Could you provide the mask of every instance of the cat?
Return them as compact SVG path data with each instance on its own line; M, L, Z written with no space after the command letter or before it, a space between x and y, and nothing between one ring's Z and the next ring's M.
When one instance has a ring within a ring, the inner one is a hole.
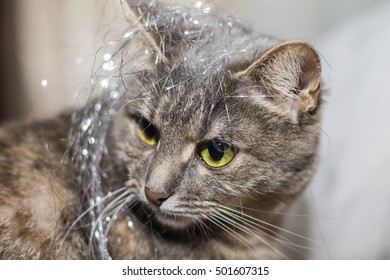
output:
M190 4L160 3L156 1L128 1L129 27L122 37L107 46L114 49L96 73L90 87L91 92L101 91L100 96L92 98L85 107L50 120L4 125L0 131L0 258L7 259L248 259L283 258L283 246L293 247L281 234L282 214L309 182L315 169L320 126L321 96L321 69L319 56L313 47L301 41L282 41L272 37L256 34L238 20L216 14L210 5L198 2Z

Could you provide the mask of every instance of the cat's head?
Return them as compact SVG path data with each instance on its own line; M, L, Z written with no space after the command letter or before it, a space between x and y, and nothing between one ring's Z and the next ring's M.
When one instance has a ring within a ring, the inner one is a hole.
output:
M230 18L218 18L197 6L184 13L175 13L175 8L164 8L164 14L160 14L157 6L140 6L133 10L140 12L139 23L145 26L143 43L149 47L145 50L151 53L149 67L137 77L137 81L127 86L128 91L122 107L114 121L108 141L115 168L122 175L123 183L132 191L152 223L173 231L184 230L195 225L204 223L225 229L235 225L234 221L246 215L263 219L270 213L283 209L307 184L312 174L316 157L319 129L320 83L320 58L312 47L302 42L280 42L269 37L257 35Z

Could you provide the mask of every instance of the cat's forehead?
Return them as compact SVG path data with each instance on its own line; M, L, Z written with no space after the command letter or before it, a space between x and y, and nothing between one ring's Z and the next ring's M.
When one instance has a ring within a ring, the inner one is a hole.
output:
M157 84L149 85L148 90L140 100L138 108L138 113L156 126L161 131L167 133L171 133L174 127L176 134L185 133L187 137L194 138L198 138L207 127L211 117L211 113L220 99L228 92L221 83L223 73L216 73L208 75L193 75L189 76L189 70L185 73L180 73L176 72L159 79Z
M148 106L156 106L152 117L154 122L158 123L159 126L164 127L169 127L173 125L177 127L185 127L190 126L194 129L200 128L204 122L208 111L209 111L212 106L214 97L215 94L211 91L209 87L199 82L180 82L166 89L162 89L162 92L158 95L153 97L153 101Z
M149 98L143 99L140 113L157 127L163 135L171 134L172 138L187 138L193 141L199 141L208 138L213 138L224 139L231 141L238 137L242 137L240 131L251 125L246 122L253 117L252 113L244 113L250 111L250 105L243 99L235 98L234 94L237 90L239 86L225 73L220 72L203 77L197 77L190 81L175 84L164 89L160 88L159 92L148 91Z

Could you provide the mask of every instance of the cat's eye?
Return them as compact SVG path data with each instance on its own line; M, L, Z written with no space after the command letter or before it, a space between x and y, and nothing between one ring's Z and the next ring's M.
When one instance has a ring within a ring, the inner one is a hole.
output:
M199 156L201 157L205 164L211 167L216 168L222 167L226 165L232 161L235 156L236 152L233 146L223 143L217 140L212 140L204 143L200 145L199 152Z
M158 143L159 139L159 135L158 131L151 123L144 119L141 119L138 126L138 134L141 140L145 143L150 146L156 146Z

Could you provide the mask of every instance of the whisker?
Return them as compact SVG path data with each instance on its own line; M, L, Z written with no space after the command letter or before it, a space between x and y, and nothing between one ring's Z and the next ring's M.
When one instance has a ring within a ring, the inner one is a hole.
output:
M110 193L105 196L97 203L93 205L92 205L79 215L76 220L72 223L66 232L61 242L60 243L60 249L63 245L63 244L73 228L74 228L77 223L81 221L87 214L100 204L101 204L106 200L119 193L123 191L126 191L127 188L126 187L122 187L115 191Z
M334 220L343 222L347 222L348 221L344 219L327 216L314 215L306 214L299 214L286 212L282 212L270 211L263 210L247 207L241 205L240 207L243 209L248 210L254 211L255 212L269 214L286 216L293 217L313 218L317 218ZM231 204L232 206L236 206L237 205Z
M224 221L233 226L239 229L253 237L258 240L259 240L273 251L279 255L286 259L288 259L289 258L269 242L266 241L266 239L262 238L262 236L245 227L243 227L243 225L234 220L233 220L228 217L224 215L220 215L219 217L223 217Z
M237 214L242 216L242 215L250 220L266 225L273 228L291 235L316 244L320 244L321 243L317 241L309 238L305 236L298 234L283 228L270 223L256 218L243 212L241 212L237 210L223 205L219 205L220 208L224 208L226 210L231 211Z
M331 259L331 255L327 242L326 243L325 238L321 227L317 216L315 219L317 227L319 231L320 236L322 241L325 246L326 252L329 259ZM314 197L313 194L312 189L313 188L309 187L311 198L313 202L314 202ZM315 203L313 203L313 205L315 213L318 213L317 208L316 209Z
M286 247L305 258L302 252L297 249L306 249L308 250L313 248L297 244L293 242L284 236L264 226L258 224L245 218L246 217L239 216L226 210L219 210L223 213L235 219L241 219L245 224L245 226L234 220L231 221L239 228L243 230L249 228L247 232L252 234L257 235L256 232L260 232L260 233L265 234L270 238L275 241L277 241L277 243ZM251 231L255 229L255 232Z
M200 218L198 217L194 217L193 219L196 225L201 231L203 234L208 240L213 248L216 249L214 243L210 237L208 233L213 233L212 229Z
M217 216L211 216L213 217L208 217L208 220L215 225L228 233L236 239L237 239L248 248L253 254L254 252L253 248L252 250L254 244L250 244L247 240L245 240L243 236L236 232L232 229L227 226L224 222L217 219Z
M129 192L127 189L126 191L117 197L106 206L95 220L95 221L104 220L102 219L104 215L107 215L107 213L114 209L117 209L115 208L118 204L123 205L119 202L123 200L123 199L126 200L129 196ZM90 234L90 242L88 243L92 244L93 236L98 225L100 224L94 222L94 224L91 229Z
M229 211L222 209L220 209L221 212L233 218L234 219L241 219L241 221L245 222L245 226L255 230L259 230L261 229L266 231L261 231L261 232L265 233L271 237L274 237L270 234L270 233L277 235L278 236L288 241L287 238L272 230L264 226L257 223L246 218L244 213L240 213L243 215L238 215ZM235 223L239 223L237 221L233 220ZM260 227L260 229L256 227L256 226ZM265 232L268 231L269 233Z
M100 219L102 217L100 216L106 214L110 211L115 207L116 203L124 198L132 194L127 190L128 191L126 191L117 197L108 204L105 207L102 212L99 216Z
M130 203L130 205L131 205L135 203L134 198L134 196L130 196L126 198L125 199L125 200L116 207L114 212L112 216L115 217L116 217L118 213L125 205ZM114 218L110 220L106 227L105 236L107 236L115 220Z

